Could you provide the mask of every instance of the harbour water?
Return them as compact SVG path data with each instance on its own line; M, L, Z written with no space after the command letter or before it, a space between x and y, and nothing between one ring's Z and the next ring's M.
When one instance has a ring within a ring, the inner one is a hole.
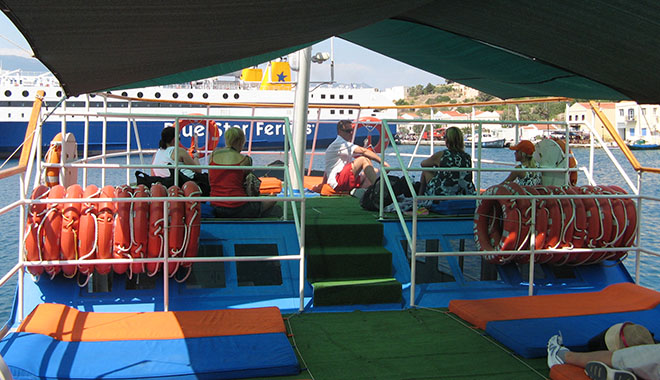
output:
M0 235L0 272L4 275L16 264L19 238L19 213L16 209L0 216L0 224L2 228ZM660 236L653 228L660 223L660 202L648 201L643 202L642 220L647 229L641 231L642 246L654 250L660 251ZM599 184L616 184L631 192L602 148L595 151L594 178ZM641 260L643 265L640 271L641 284L660 291L660 258L644 254ZM5 321L8 317L16 289L16 275L0 288L0 320ZM0 180L1 208L18 199L18 176ZM660 197L660 175L649 173L644 175L642 193L646 195ZM507 149L484 149L482 155L484 159L513 162L513 152ZM660 167L660 151L641 151L634 153L643 166ZM507 172L484 172L481 178L481 187L484 188L500 182L506 177ZM108 169L106 184L117 185L126 183L127 177L126 171ZM619 150L611 151L636 185L637 175ZM580 166L588 166L589 148L575 148L574 154ZM282 160L282 155L255 155L255 165L264 165L277 159ZM635 254L633 251L624 263L634 278L635 274ZM313 169L323 170L323 156L317 156L312 164ZM101 184L100 175L90 176L88 183ZM414 146L399 146L401 153L412 153ZM585 176L582 172L579 176L579 185L587 184ZM419 154L428 154L430 147L420 147ZM420 158L413 160L413 166L419 167ZM113 159L112 162L125 162L125 159ZM17 162L8 162L7 167L15 166ZM128 178L134 182L134 177L131 171ZM135 159L131 163L138 164L139 160ZM395 162L391 158L390 162L393 167ZM393 152L390 146L387 152ZM404 162L408 164L408 159L404 158Z

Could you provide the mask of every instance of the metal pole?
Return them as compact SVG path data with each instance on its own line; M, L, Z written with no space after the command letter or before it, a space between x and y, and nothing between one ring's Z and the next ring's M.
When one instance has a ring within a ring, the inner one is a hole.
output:
M305 158L307 114L309 91L310 70L311 58L311 46L299 51L299 69L295 94L294 111L294 121L293 140L296 145L293 151L297 153L298 167L300 171L297 175L303 176ZM296 173L294 162L289 162L289 166L292 173ZM293 181L292 187L302 192L304 189L298 189L298 181Z
M636 247L635 270L635 282L638 286L640 283L640 277L641 255L641 233L642 211L642 198L640 197L642 190L642 172L639 170L638 175L637 196L638 194L637 202L637 228Z

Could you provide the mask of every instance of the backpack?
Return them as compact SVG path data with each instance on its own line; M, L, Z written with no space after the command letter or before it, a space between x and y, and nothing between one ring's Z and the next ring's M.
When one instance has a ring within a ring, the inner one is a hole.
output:
M361 207L370 211L379 211L380 185L380 176L373 185L368 187L360 200ZM388 178L392 186L395 196L403 195L405 197L413 197L409 189L404 177L400 177L389 175ZM385 185L384 206L390 205L393 201ZM418 191L419 185L419 181L413 184L415 191Z

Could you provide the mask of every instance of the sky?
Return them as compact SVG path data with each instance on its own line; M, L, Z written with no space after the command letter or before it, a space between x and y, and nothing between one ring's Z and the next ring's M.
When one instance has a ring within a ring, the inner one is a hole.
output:
M441 77L431 74L343 40L335 37L334 43L335 81L341 83L364 83L374 87L382 89L397 86L413 86L418 84L425 85L429 83L436 85L445 82ZM30 57L32 53L28 43L4 14L0 11L0 55L15 55ZM311 81L330 81L330 64L327 60L324 64L312 64ZM331 52L331 44L329 39L313 46L312 54L320 52Z

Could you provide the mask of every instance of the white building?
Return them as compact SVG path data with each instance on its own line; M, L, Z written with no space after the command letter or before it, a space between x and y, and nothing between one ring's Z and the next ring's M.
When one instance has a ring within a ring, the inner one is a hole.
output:
M631 101L624 101L616 104L616 108L615 125L620 136L625 140L629 142L633 142L641 139L649 143L655 144L660 143L660 136L658 132L660 124L660 105L640 105Z

